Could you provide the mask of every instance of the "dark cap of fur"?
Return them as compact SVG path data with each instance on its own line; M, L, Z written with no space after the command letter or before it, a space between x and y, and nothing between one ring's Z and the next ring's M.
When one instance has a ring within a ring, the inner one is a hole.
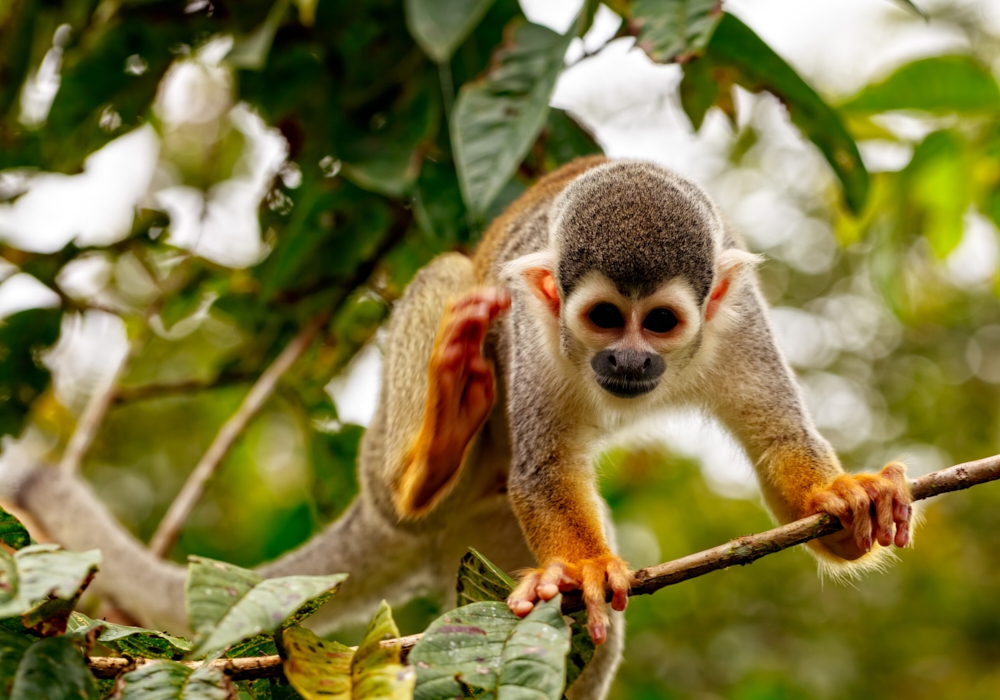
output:
M585 174L570 184L562 194L565 209L559 220L556 242L559 248L557 278L564 294L569 295L583 276L594 269L612 280L621 293L638 297L647 296L663 283L678 276L688 280L701 301L708 296L714 277L715 243L713 233L721 224L708 198L699 188L664 168L648 163L629 161L612 161Z

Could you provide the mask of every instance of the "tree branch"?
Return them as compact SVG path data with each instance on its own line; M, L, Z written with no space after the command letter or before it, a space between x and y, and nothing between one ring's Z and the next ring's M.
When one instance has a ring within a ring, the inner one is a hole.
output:
M736 565L747 565L762 557L841 530L840 521L832 516L817 514L758 534L741 537L720 546L668 562L636 571L633 575L631 595L651 594L665 587ZM963 490L978 484L1000 479L1000 454L984 459L958 465L920 477L909 482L915 502L948 492ZM583 610L582 601L571 599L564 602L564 612Z
M89 399L77 422L76 426L60 459L59 468L67 474L76 474L95 440L106 415L116 398L120 382L127 372L133 360L146 340L146 332L140 332L129 341L127 350L106 387L97 387Z
M636 571L633 575L630 596L651 594L665 587L736 565L746 565L762 557L843 529L838 520L827 515L814 515L761 533L738 538L720 546L675 560ZM948 492L963 490L979 484L1000 479L1000 454L992 457L957 465L910 481L914 500L919 501ZM235 680L246 680L284 675L279 655L234 659L218 659L208 664L221 668ZM97 678L111 678L122 672L156 660L113 657L91 657L86 661ZM423 635L417 634L381 642L384 648L400 642L404 657ZM568 613L583 610L579 595L568 594L564 597L563 612ZM194 669L207 662L191 661L185 663Z
M281 657L276 655L227 659L216 659L212 661L180 661L193 670L205 665L221 669L234 680L250 680L273 677L280 677L284 676ZM125 657L91 657L87 661L93 675L98 678L113 678L123 672L159 661L155 659L136 659ZM391 648L397 645L401 647L404 658L423 635L417 634L379 642L382 648Z
M252 380L257 380L261 374L255 372L239 371L226 371L209 381L196 379L171 382L141 384L130 386L120 386L113 398L114 403L127 403L180 395L187 395L241 383L247 383Z
M162 558L175 540L181 528L204 491L204 487L236 440L273 393L281 376L289 369L308 347L316 332L330 315L325 310L313 318L292 340L256 381L235 413L224 423L206 452L196 466L159 524L149 544L149 550Z
M123 375L128 364L128 354L123 359L106 387L97 387L88 399L87 403L77 422L74 430L60 459L59 468L67 474L75 474L79 468L96 437L104 418L114 399L118 382Z

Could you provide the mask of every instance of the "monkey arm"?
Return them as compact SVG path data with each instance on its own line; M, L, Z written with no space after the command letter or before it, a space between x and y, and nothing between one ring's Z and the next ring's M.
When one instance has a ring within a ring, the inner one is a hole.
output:
M845 474L831 446L816 430L791 371L775 343L756 290L749 286L739 295L739 323L719 339L711 385L707 389L707 402L744 448L755 467L764 497L775 518L785 523L820 511L840 518L845 530L809 544L812 551L825 563L833 565L835 571L848 562L857 562L856 567L875 566L886 550L873 549L873 544L905 546L910 540L911 499L903 465L892 462L877 474Z
M508 489L511 505L540 568L526 572L508 600L509 607L518 615L527 615L537 599L548 600L561 591L582 589L588 613L588 630L596 643L605 641L609 619L605 597L605 584L610 585L614 593L612 608L620 611L626 607L629 582L627 564L614 553L609 542L610 516L596 489L596 474L589 454L584 447L589 442L559 417L568 399L551 386L553 382L534 381L520 375L510 382L509 412L514 450ZM516 362L519 372L528 365Z

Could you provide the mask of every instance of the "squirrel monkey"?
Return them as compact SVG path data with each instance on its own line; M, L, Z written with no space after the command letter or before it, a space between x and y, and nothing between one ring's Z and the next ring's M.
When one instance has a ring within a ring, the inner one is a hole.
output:
M364 437L359 458L361 493L342 517L302 547L259 569L266 576L347 572L352 576L328 606L327 619L357 616L383 598L399 601L418 588L452 591L457 560L472 545L509 571L528 565L507 604L519 616L563 590L582 589L591 637L602 645L569 694L573 698L603 698L620 658L623 625L607 610L606 587L612 591L610 608L622 612L627 602L630 569L616 553L608 508L597 492L592 452L609 432L662 406L690 406L715 414L742 445L756 469L767 506L782 523L821 511L839 517L845 529L809 545L824 566L847 571L876 564L888 545L906 546L910 540L911 499L903 465L893 462L876 474L844 474L830 445L815 430L789 367L775 344L753 273L757 257L745 251L705 192L690 181L651 163L590 157L573 162L540 180L492 224L472 259L454 253L441 256L418 273L390 318L378 410ZM183 630L183 568L153 557L115 522L77 478L40 468L19 480L13 496L51 537L74 549L102 547L105 561L94 587L145 624Z

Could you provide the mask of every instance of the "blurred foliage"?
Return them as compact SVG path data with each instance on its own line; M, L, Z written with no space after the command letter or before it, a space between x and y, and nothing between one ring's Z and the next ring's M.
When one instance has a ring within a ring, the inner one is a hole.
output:
M376 335L412 274L441 251L473 248L486 223L537 177L600 147L574 115L548 106L567 45L589 27L598 4L589 0L565 36L529 23L515 0L193 1L0 0L0 209L14 206L42 173L80 174L89 155L142 125L152 125L161 139L157 183L193 187L206 201L241 178L260 138L240 129L235 110L241 105L282 138L287 161L265 175L257 212L264 255L245 267L228 267L183 237L154 196L143 197L129 231L105 243L68 242L53 253L33 251L0 230L2 260L56 292L59 306L22 311L0 321L0 434L10 450L16 436L56 461L98 380L73 381L60 362L74 333L110 314L130 344L127 370L83 470L100 495L131 530L147 539L187 475L253 382L302 326L319 313L330 319L223 463L170 555L180 561L190 552L250 567L301 543L344 509L357 490L354 463L363 429L342 419L326 387ZM697 130L719 108L731 127L729 175L755 180L776 169L794 173L813 155L800 148L778 161L758 113L773 95L800 136L823 155L829 187L793 203L802 226L787 241L761 246L770 259L760 271L765 294L813 347L807 357L791 353L820 426L849 468L869 468L905 452L923 465L938 466L1000 452L1000 282L995 267L977 273L973 230L996 243L1000 214L1000 94L994 73L1000 41L959 11L944 7L930 18L968 39L968 53L926 57L901 66L836 104L805 80L744 23L713 1L615 0L607 4L625 19L621 30L656 62L679 62L684 75L677 97ZM621 698L994 698L999 684L1000 492L987 486L934 503L917 543L891 571L847 587L821 583L805 556L779 555L744 570L717 573L630 603L627 656L613 692ZM622 544L636 567L683 555L770 525L757 503L713 494L690 462L655 452L610 452L604 490L622 527ZM204 115L172 121L166 89L196 68ZM74 674L77 642L54 636L30 648L47 665L64 658ZM55 66L56 92L40 117L27 109L30 87ZM868 173L861 156L870 145L905 153L901 167ZM420 601L396 616L405 634L422 630L439 611ZM79 293L66 280L85 265L98 269L99 290ZM0 666L25 657L21 636L2 632ZM96 693L86 678L73 676L83 698ZM56 601L62 615L77 588ZM292 693L267 685L275 699ZM762 96L737 100L739 89Z

